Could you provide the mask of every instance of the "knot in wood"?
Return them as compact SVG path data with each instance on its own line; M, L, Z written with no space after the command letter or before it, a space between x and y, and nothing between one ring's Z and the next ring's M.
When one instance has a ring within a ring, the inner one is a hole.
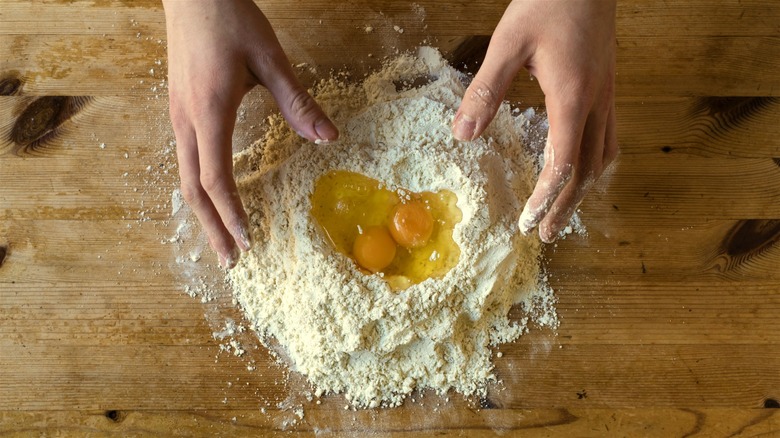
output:
M59 127L81 110L88 101L89 97L71 96L45 96L31 102L18 118L10 133L10 140L17 145L15 152L32 150L54 135Z
M17 94L21 88L23 81L17 77L13 76L9 76L0 79L0 96L11 96Z

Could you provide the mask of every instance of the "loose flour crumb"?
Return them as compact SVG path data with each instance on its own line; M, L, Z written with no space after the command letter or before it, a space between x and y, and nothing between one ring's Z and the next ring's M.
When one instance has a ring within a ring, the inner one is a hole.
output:
M513 341L528 329L529 318L541 326L558 327L553 294L540 271L540 244L537 238L524 236L517 231L517 215L532 189L538 166L536 154L525 144L526 117L503 104L487 133L472 142L456 142L450 134L450 124L464 92L464 77L446 64L437 50L423 46L416 55L404 54L387 62L383 69L356 85L338 75L320 82L314 91L317 100L341 130L340 141L317 145L300 138L278 115L269 117L264 138L234 157L235 172L249 218L255 246L228 275L237 301L260 338L276 338L291 369L304 375L313 386L317 398L326 393L343 393L352 407L398 406L412 391L430 388L444 396L451 388L465 395L484 395L488 384L494 381L491 346ZM456 266L442 278L426 280L400 292L393 292L381 278L362 274L350 259L334 250L310 215L310 195L318 177L334 169L360 172L390 187L403 187L412 191L450 190L456 194L463 218L452 234L462 253ZM519 303L529 316L513 322L507 316L511 307ZM235 355L242 347L231 346Z

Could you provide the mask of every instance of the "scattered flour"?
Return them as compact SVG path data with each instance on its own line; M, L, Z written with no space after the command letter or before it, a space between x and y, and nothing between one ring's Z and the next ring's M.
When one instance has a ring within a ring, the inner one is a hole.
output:
M465 395L484 395L488 384L494 381L491 346L513 341L528 329L529 319L542 326L557 327L554 298L540 267L540 244L538 238L524 236L516 230L519 211L532 190L538 166L538 154L526 144L527 117L504 104L486 134L472 142L455 142L450 133L450 124L465 89L465 77L447 65L435 48L422 47L416 55L405 54L387 62L383 69L357 84L346 81L343 74L320 82L314 91L317 99L341 130L339 141L316 145L297 136L278 115L269 117L265 137L234 157L235 173L248 214L255 245L228 275L236 299L254 330L265 340L276 338L291 369L308 378L317 397L327 393L342 393L354 407L398 406L415 389L430 388L442 394L452 389ZM417 192L447 189L456 193L463 218L452 234L462 253L456 266L442 279L431 279L394 293L379 276L361 274L352 261L332 248L311 216L309 196L318 177L334 169L360 172L391 187L401 187ZM510 308L518 303L527 315L516 322L507 318Z

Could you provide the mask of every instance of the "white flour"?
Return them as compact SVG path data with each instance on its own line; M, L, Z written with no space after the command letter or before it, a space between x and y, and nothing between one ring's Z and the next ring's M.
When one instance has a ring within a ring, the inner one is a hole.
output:
M528 318L512 322L506 317L511 307L518 302L539 325L557 326L552 292L540 278L540 244L536 237L523 237L517 230L517 216L533 187L537 166L536 156L523 144L527 119L504 104L487 133L471 143L454 141L449 126L465 89L460 74L446 64L434 48L421 48L417 56L402 55L359 84L348 84L336 78L321 82L315 91L317 99L341 130L339 142L315 145L297 136L278 115L270 117L265 137L234 158L239 188L250 218L254 247L229 274L236 299L261 338L275 337L289 361L290 368L306 376L317 394L342 392L355 407L396 406L415 389L431 388L441 393L453 389L465 395L483 395L487 384L494 381L491 346L514 340L526 330ZM352 261L331 247L310 214L310 195L319 176L334 169L359 172L392 187L401 187L416 192L446 189L456 193L463 218L452 234L462 253L457 264L443 279L429 279L396 294L379 276L362 274Z

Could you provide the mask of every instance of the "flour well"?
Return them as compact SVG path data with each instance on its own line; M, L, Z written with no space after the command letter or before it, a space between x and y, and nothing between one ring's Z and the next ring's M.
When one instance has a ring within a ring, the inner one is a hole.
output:
M465 89L462 75L447 65L435 49L423 47L414 55L403 55L387 62L383 69L355 85L337 77L322 81L315 89L316 98L341 130L340 141L316 145L297 136L278 115L270 117L265 137L234 157L236 177L250 220L254 247L228 275L237 301L260 338L274 337L283 349L291 369L305 375L317 394L342 393L356 407L397 406L415 389L430 388L442 393L452 389L466 395L482 395L494 378L490 347L517 339L527 328L528 318L510 322L506 314L517 303L541 325L557 326L551 291L540 275L540 245L537 238L520 235L516 219L535 182L537 159L524 142L527 119L504 104L486 134L472 142L458 142L452 138L449 127ZM378 276L362 274L351 259L333 249L310 214L310 196L317 178L334 169L358 172L392 187L402 187L415 192L447 190L455 192L463 218L452 234L462 253L456 266L441 279L429 279L396 293Z

